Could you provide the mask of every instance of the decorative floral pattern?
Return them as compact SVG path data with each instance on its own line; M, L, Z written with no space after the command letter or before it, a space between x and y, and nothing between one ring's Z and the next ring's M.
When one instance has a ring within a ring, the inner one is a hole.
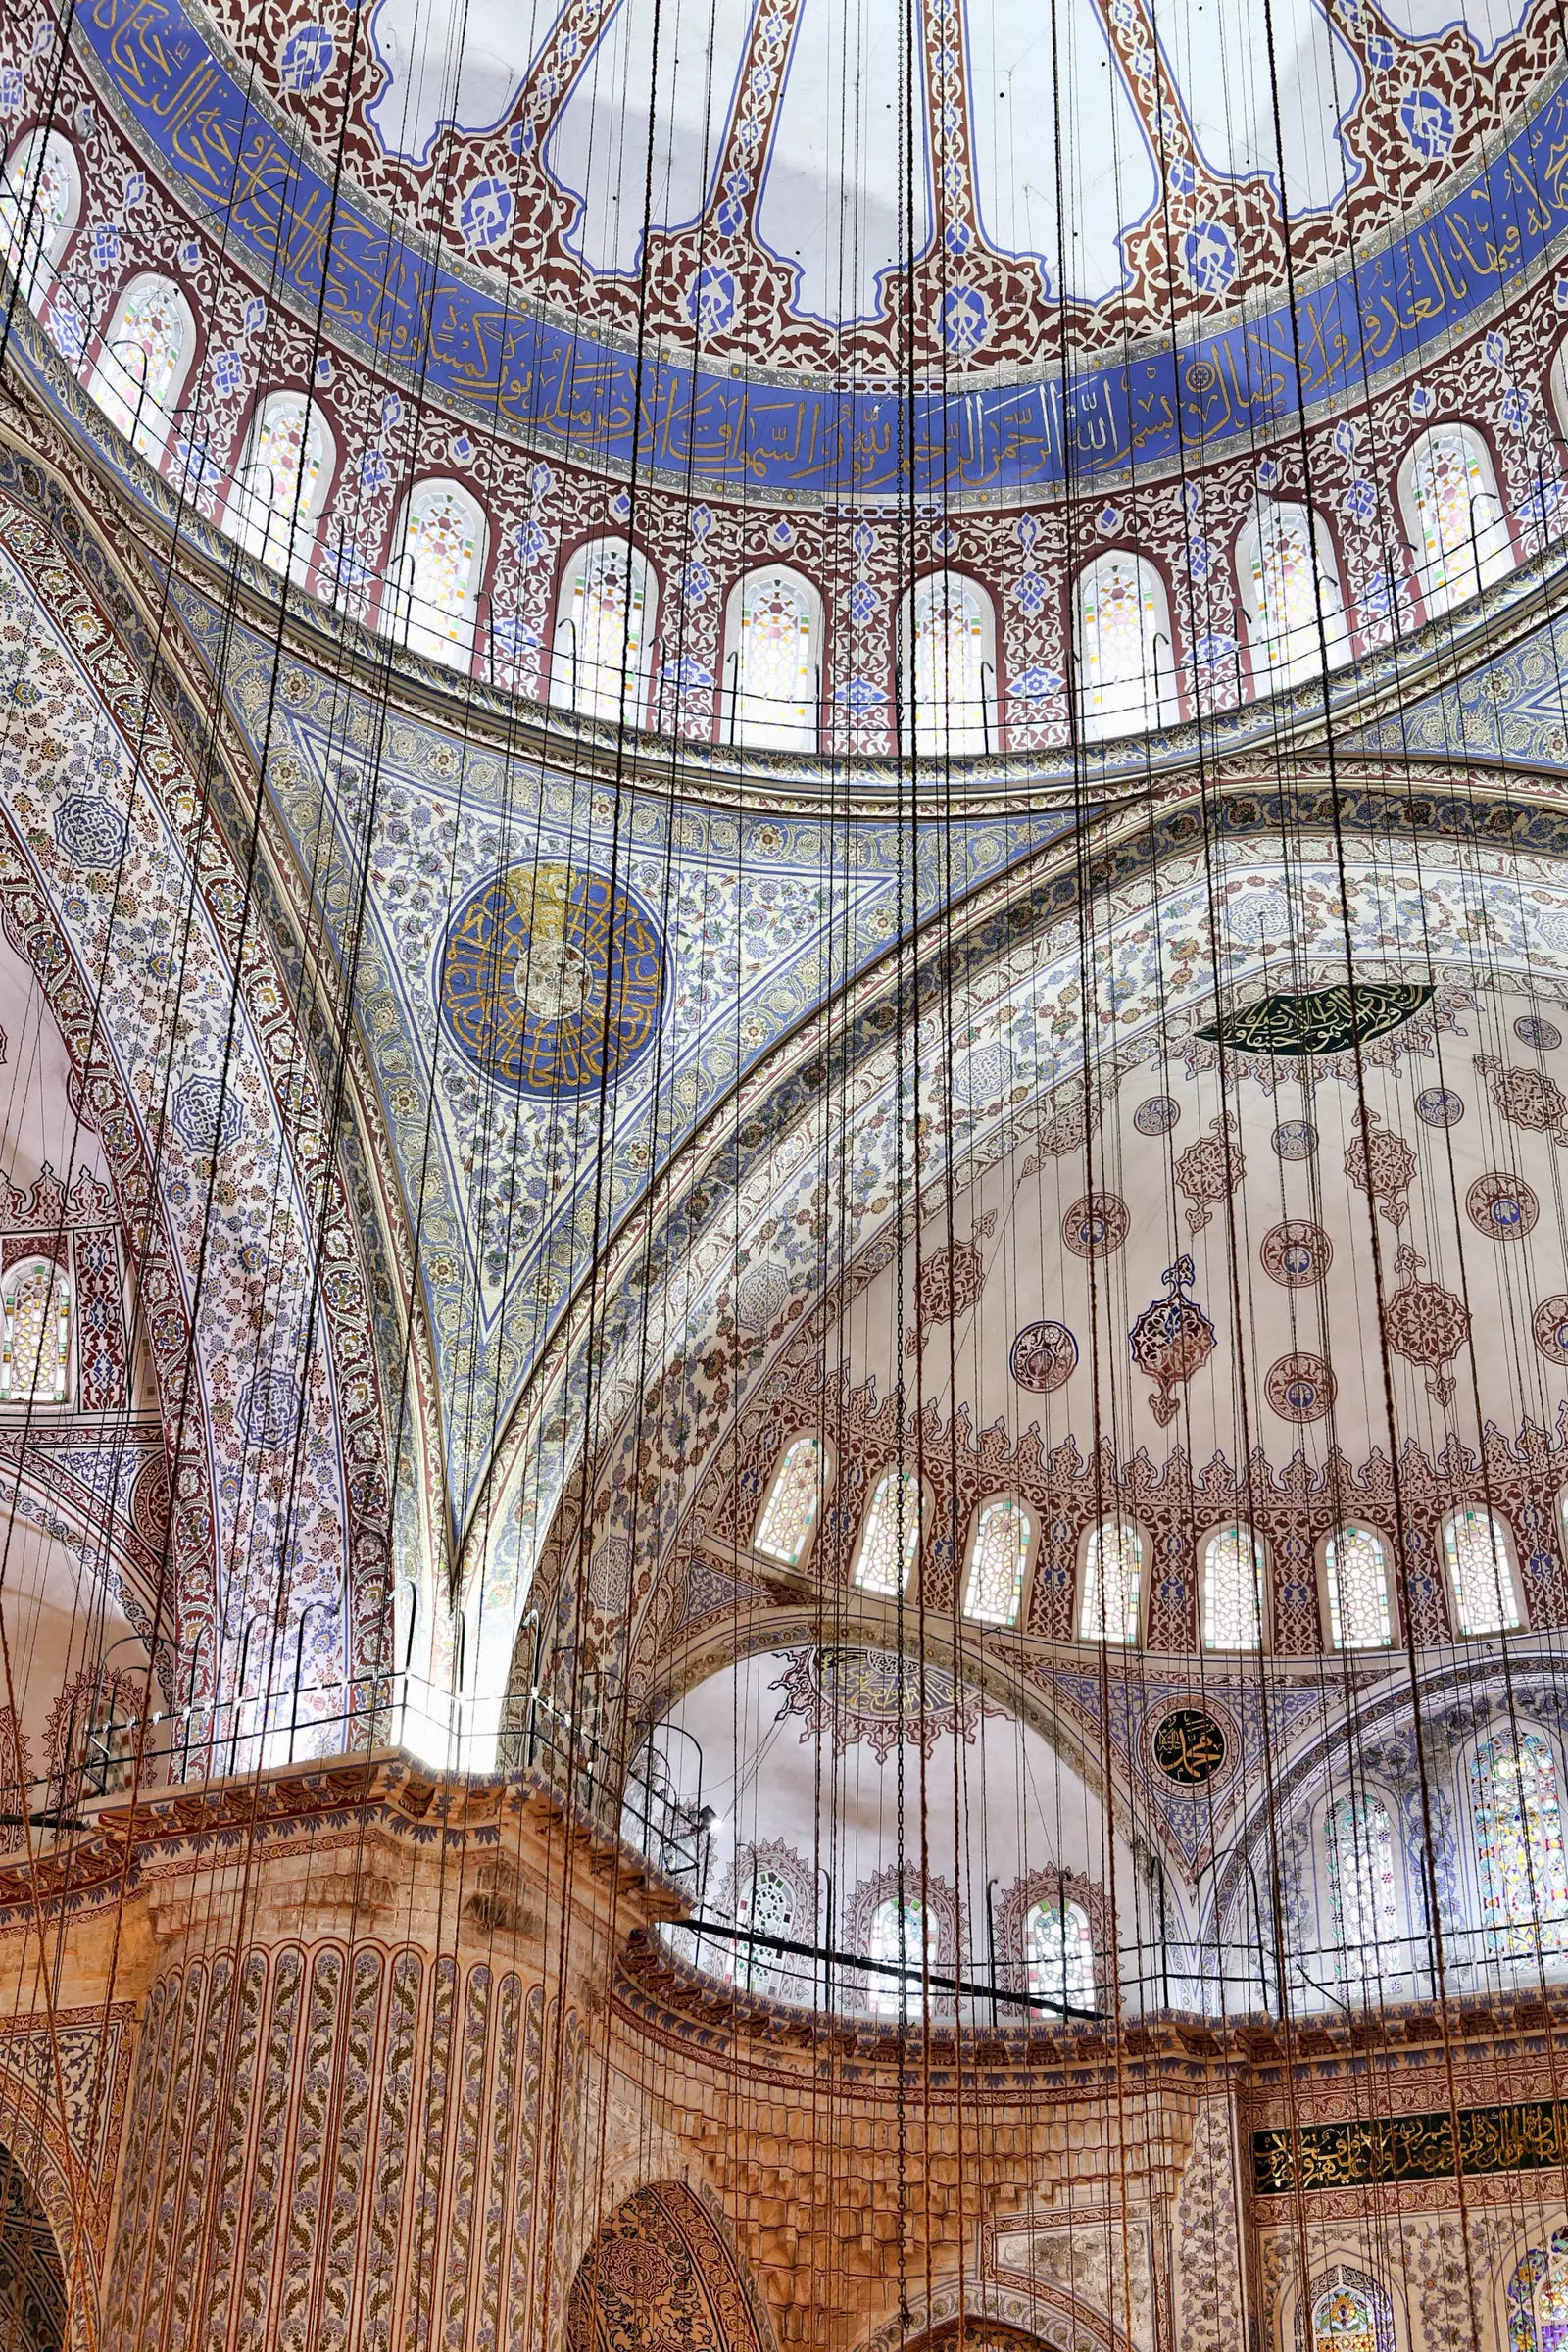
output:
M1402 1136L1380 1125L1380 1113L1359 1109L1354 1123L1360 1132L1346 1153L1345 1168L1349 1179L1376 1203L1381 1214L1396 1229L1409 1213L1408 1189L1415 1176L1417 1164L1414 1152Z
M1169 1425L1177 1410L1176 1391L1208 1363L1217 1341L1215 1327L1200 1307L1186 1295L1197 1274L1192 1258L1183 1256L1164 1273L1168 1297L1146 1307L1131 1328L1129 1343L1135 1367L1155 1380L1156 1386L1150 1398L1151 1408L1161 1428Z
M1174 1172L1177 1189L1192 1202L1184 1214L1189 1229L1194 1235L1210 1224L1214 1206L1232 1197L1245 1177L1245 1162L1238 1144L1239 1126L1234 1114L1227 1112L1211 1123L1210 1134L1192 1144L1176 1158Z
M1012 1376L1020 1387L1036 1393L1051 1394L1065 1385L1079 1361L1077 1341L1064 1324L1051 1320L1043 1320L1026 1325L1014 1338L1009 1359Z
M1443 1369L1454 1359L1469 1338L1471 1316L1463 1300L1438 1284L1419 1280L1419 1269L1427 1261L1408 1245L1401 1245L1395 1257L1395 1270L1401 1278L1400 1287L1388 1298L1385 1306L1385 1335L1390 1350L1424 1370L1427 1391L1439 1404L1452 1401L1456 1381Z
M1520 1240L1539 1222L1540 1200L1531 1187L1519 1179L1493 1171L1475 1180L1467 1190L1465 1204L1468 1217L1476 1229L1495 1241Z
M1274 1281L1289 1289L1315 1288L1323 1283L1333 1258L1333 1245L1327 1233L1312 1220L1287 1220L1269 1229L1259 1244L1259 1258L1264 1270Z
M1109 1256L1122 1247L1131 1228L1130 1213L1123 1199L1112 1193L1094 1193L1076 1200L1063 1215L1062 1234L1065 1246L1076 1255L1085 1258Z
M1281 1418L1301 1427L1326 1418L1333 1408L1337 1394L1337 1380L1326 1358L1308 1351L1296 1351L1278 1360L1271 1366L1265 1380L1265 1396L1272 1410Z

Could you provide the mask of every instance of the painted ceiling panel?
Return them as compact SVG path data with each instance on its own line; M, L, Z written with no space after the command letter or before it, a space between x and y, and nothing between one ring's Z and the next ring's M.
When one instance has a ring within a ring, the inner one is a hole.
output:
M1279 0L1265 21L1260 12L1229 5L1229 0L1197 0L1191 9L1162 8L1155 16L1161 45L1203 156L1217 172L1233 175L1262 174L1278 185L1282 170L1291 210L1326 210L1342 199L1359 169L1339 135L1361 96L1361 73L1351 49L1333 32L1312 0Z
M1486 56L1523 22L1528 12L1528 0L1464 0L1463 6L1455 7L1452 0L1381 0L1382 11L1392 24L1414 39L1432 39L1453 26L1464 26Z
M557 15L551 0L526 0L521 8L507 0L472 0L464 10L429 9L416 0L379 0L370 26L370 43L387 75L386 84L367 111L385 151L416 163L427 162L440 125L452 122L465 130L488 129L506 118L521 86L529 64L544 41Z

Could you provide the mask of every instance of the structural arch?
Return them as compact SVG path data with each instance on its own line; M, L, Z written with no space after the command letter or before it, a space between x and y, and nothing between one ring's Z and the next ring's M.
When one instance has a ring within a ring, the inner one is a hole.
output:
M696 2352L775 2352L774 2337L762 2304L741 2261L725 2220L707 2197L684 2181L661 2180L638 2189L612 2213L583 2256L570 2294L567 2317L568 2352L640 2352L648 2343L671 2339Z
M71 2327L66 2267L43 2196L9 2146L0 2142L0 2309L5 2315L7 2342L17 2352L64 2352Z

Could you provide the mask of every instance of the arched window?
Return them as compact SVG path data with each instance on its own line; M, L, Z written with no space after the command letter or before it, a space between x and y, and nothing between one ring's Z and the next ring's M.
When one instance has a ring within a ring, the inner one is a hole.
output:
M1097 556L1080 574L1074 592L1074 632L1082 729L1087 737L1108 737L1151 728L1174 716L1173 667L1168 609L1163 583L1152 564L1125 549Z
M1348 1524L1329 1540L1325 1547L1325 1573L1332 1647L1342 1650L1387 1647L1394 1637L1386 1554L1382 1539L1369 1528Z
M748 747L813 752L817 746L821 653L820 601L806 581L788 568L774 567L748 573L733 593L730 604L725 676L729 740Z
M918 1479L908 1470L888 1470L878 1482L865 1513L854 1574L854 1584L866 1592L893 1597L904 1591L918 1552L921 1533L921 1493Z
M901 691L905 747L926 756L976 754L991 749L991 711L995 675L995 620L989 598L970 580L954 571L941 571L917 581L905 603L901 631Z
M979 1622L1011 1627L1017 1620L1033 1528L1030 1513L1015 1497L994 1497L983 1505L977 1517L971 1545L964 1615Z
M1261 1648L1264 1561L1262 1543L1251 1531L1238 1525L1219 1530L1210 1538L1204 1553L1202 1592L1204 1646L1211 1649L1247 1651Z
M4 1328L3 1350L0 1354L0 1400L13 1403L62 1403L68 1398L71 1353L72 1295L66 1272L51 1260L29 1257L7 1269L0 1290Z
M1527 2250L1508 2282L1505 2300L1508 2318L1507 2338L1511 2352L1564 2352L1568 2345L1568 2228L1557 2228L1544 2245Z
M757 1551L789 1567L798 1567L811 1540L821 1506L824 1481L823 1451L820 1441L810 1434L794 1439L783 1453L759 1519L753 1545Z
M566 568L560 599L552 676L552 700L589 716L642 726L646 719L656 608L653 577L643 556L625 539L606 539L579 549Z
M1556 1758L1548 1741L1537 1732L1495 1736L1480 1744L1472 1766L1472 1795L1483 1923L1489 1951L1495 1956L1526 1956L1568 1949L1568 1862L1565 1858Z
M1241 595L1249 628L1254 680L1263 691L1295 683L1317 673L1325 648L1330 665L1346 658L1349 648L1339 582L1323 526L1305 506L1259 499L1238 547Z
M130 436L137 453L154 458L163 450L194 350L194 322L184 295L169 278L143 275L131 281L119 301L103 333L88 390L117 429Z
M485 559L486 522L475 501L455 482L434 479L418 485L409 496L389 586L388 611L392 631L413 650L447 663L466 663L471 656L478 592Z
M1496 488L1491 456L1480 435L1467 425L1451 424L1432 428L1417 439L1400 468L1400 491L1406 531L1415 550L1417 582L1429 619L1464 601L1510 568L1511 551L1506 521Z
M1331 1933L1339 1977L1376 1978L1381 1972L1375 1949L1396 1937L1398 1924L1393 1832L1388 1810L1377 1797L1345 1795L1333 1801L1326 1810L1324 1826Z
M308 560L315 523L326 496L332 470L330 435L318 406L303 392L273 392L258 407L248 437L245 457L228 503L227 526L253 556L279 570L298 566Z
M1503 1531L1497 1521L1484 1510L1468 1509L1452 1514L1445 1525L1445 1546L1457 1631L1466 1636L1491 1635L1519 1628L1523 1621L1516 1582Z
M1079 1630L1082 1640L1121 1644L1134 1644L1138 1638L1144 1543L1131 1524L1107 1521L1092 1530L1086 1546Z
M1312 2308L1312 2352L1393 2352L1393 2331L1378 2305L1370 2281L1349 2278L1342 2270L1328 2286L1314 2297Z
M1027 1988L1032 1997L1080 2010L1092 2007L1095 1989L1092 1937L1088 1913L1079 1903L1048 1900L1037 1901L1026 1915L1024 1935Z
M796 1890L787 1876L753 1855L742 1867L733 1917L736 1926L764 1936L790 1939L795 1921ZM771 1994L778 1986L781 1956L766 1943L737 1942L732 1948L731 1979L744 1989Z
M34 131L21 141L6 168L0 187L0 250L29 307L37 313L54 283L56 269L80 213L80 173L74 148L58 131Z
M938 1922L933 1912L916 1896L887 1898L876 1905L871 1918L867 1957L884 1965L883 1969L867 1972L868 2001L872 2014L906 2020L919 2010L923 2001L922 1967L935 1968L938 1955ZM885 1973L889 1967L903 1971L902 1975Z

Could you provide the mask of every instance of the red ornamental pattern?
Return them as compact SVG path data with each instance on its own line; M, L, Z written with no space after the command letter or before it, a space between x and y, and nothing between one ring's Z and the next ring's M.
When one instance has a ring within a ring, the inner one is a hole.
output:
M1239 1125L1233 1113L1225 1113L1211 1123L1210 1133L1185 1149L1173 1164L1176 1188L1193 1203L1185 1212L1187 1226L1194 1235L1211 1223L1213 1207L1231 1197L1245 1176L1245 1161L1238 1143Z
M1014 1340L1009 1359L1012 1375L1018 1386L1034 1393L1051 1394L1064 1385L1076 1367L1079 1353L1077 1342L1065 1325L1052 1320L1040 1320L1022 1328Z
M1259 1247L1260 1263L1271 1279L1285 1287L1295 1289L1317 1287L1323 1282L1334 1255L1331 1239L1321 1226L1309 1220L1290 1219L1275 1226L1264 1235Z
M1183 1255L1163 1276L1169 1296L1147 1306L1135 1323L1128 1338L1135 1367L1153 1378L1156 1386L1150 1397L1151 1410L1161 1427L1168 1426L1177 1411L1176 1391L1206 1365L1216 1346L1216 1328L1200 1306L1185 1295L1197 1272L1192 1259Z
M1540 1302L1535 1310L1533 1318L1533 1334L1536 1346L1548 1360L1559 1366L1568 1367L1568 1294L1556 1294Z
M906 1341L906 1354L917 1355L931 1327L951 1322L975 1304L984 1285L984 1264L973 1240L957 1242L921 1259L916 1282L915 1324ZM995 1223L994 1215L981 1220L975 1230L989 1238Z
M1130 1211L1121 1197L1112 1193L1093 1193L1073 1202L1064 1215L1062 1227L1063 1243L1074 1254L1084 1258L1102 1258L1111 1255L1123 1246L1131 1229Z
M1497 1242L1521 1239L1539 1222L1540 1202L1533 1189L1521 1180L1494 1171L1479 1177L1468 1189L1465 1205L1468 1217L1477 1230Z
M1439 1404L1450 1402L1455 1393L1456 1381L1443 1369L1455 1358L1469 1336L1471 1317L1461 1298L1438 1285L1418 1279L1418 1269L1427 1261L1408 1245L1402 1245L1396 1254L1395 1269L1402 1278L1401 1287L1387 1299L1384 1318L1387 1343L1393 1352L1423 1369L1428 1392Z
M1276 1361L1265 1378L1265 1396L1272 1410L1282 1419L1298 1426L1306 1426L1328 1417L1337 1395L1337 1379L1326 1359L1312 1352L1295 1352Z
M1346 1152L1345 1173L1376 1203L1382 1216L1397 1228L1409 1213L1408 1189L1415 1176L1417 1163L1413 1150L1401 1135L1382 1127L1378 1113L1359 1109L1353 1122L1360 1132Z
M1550 1135L1559 1144L1568 1145L1568 1098L1548 1075L1540 1069L1508 1067L1491 1055L1474 1056L1475 1069L1488 1079L1491 1099L1503 1120L1524 1131Z
M696 2189L681 2181L662 2181L640 2189L612 2215L583 2259L570 2296L567 2330L568 2352L646 2352L649 2347L680 2346L682 2352L764 2352L768 2342L725 2226Z

